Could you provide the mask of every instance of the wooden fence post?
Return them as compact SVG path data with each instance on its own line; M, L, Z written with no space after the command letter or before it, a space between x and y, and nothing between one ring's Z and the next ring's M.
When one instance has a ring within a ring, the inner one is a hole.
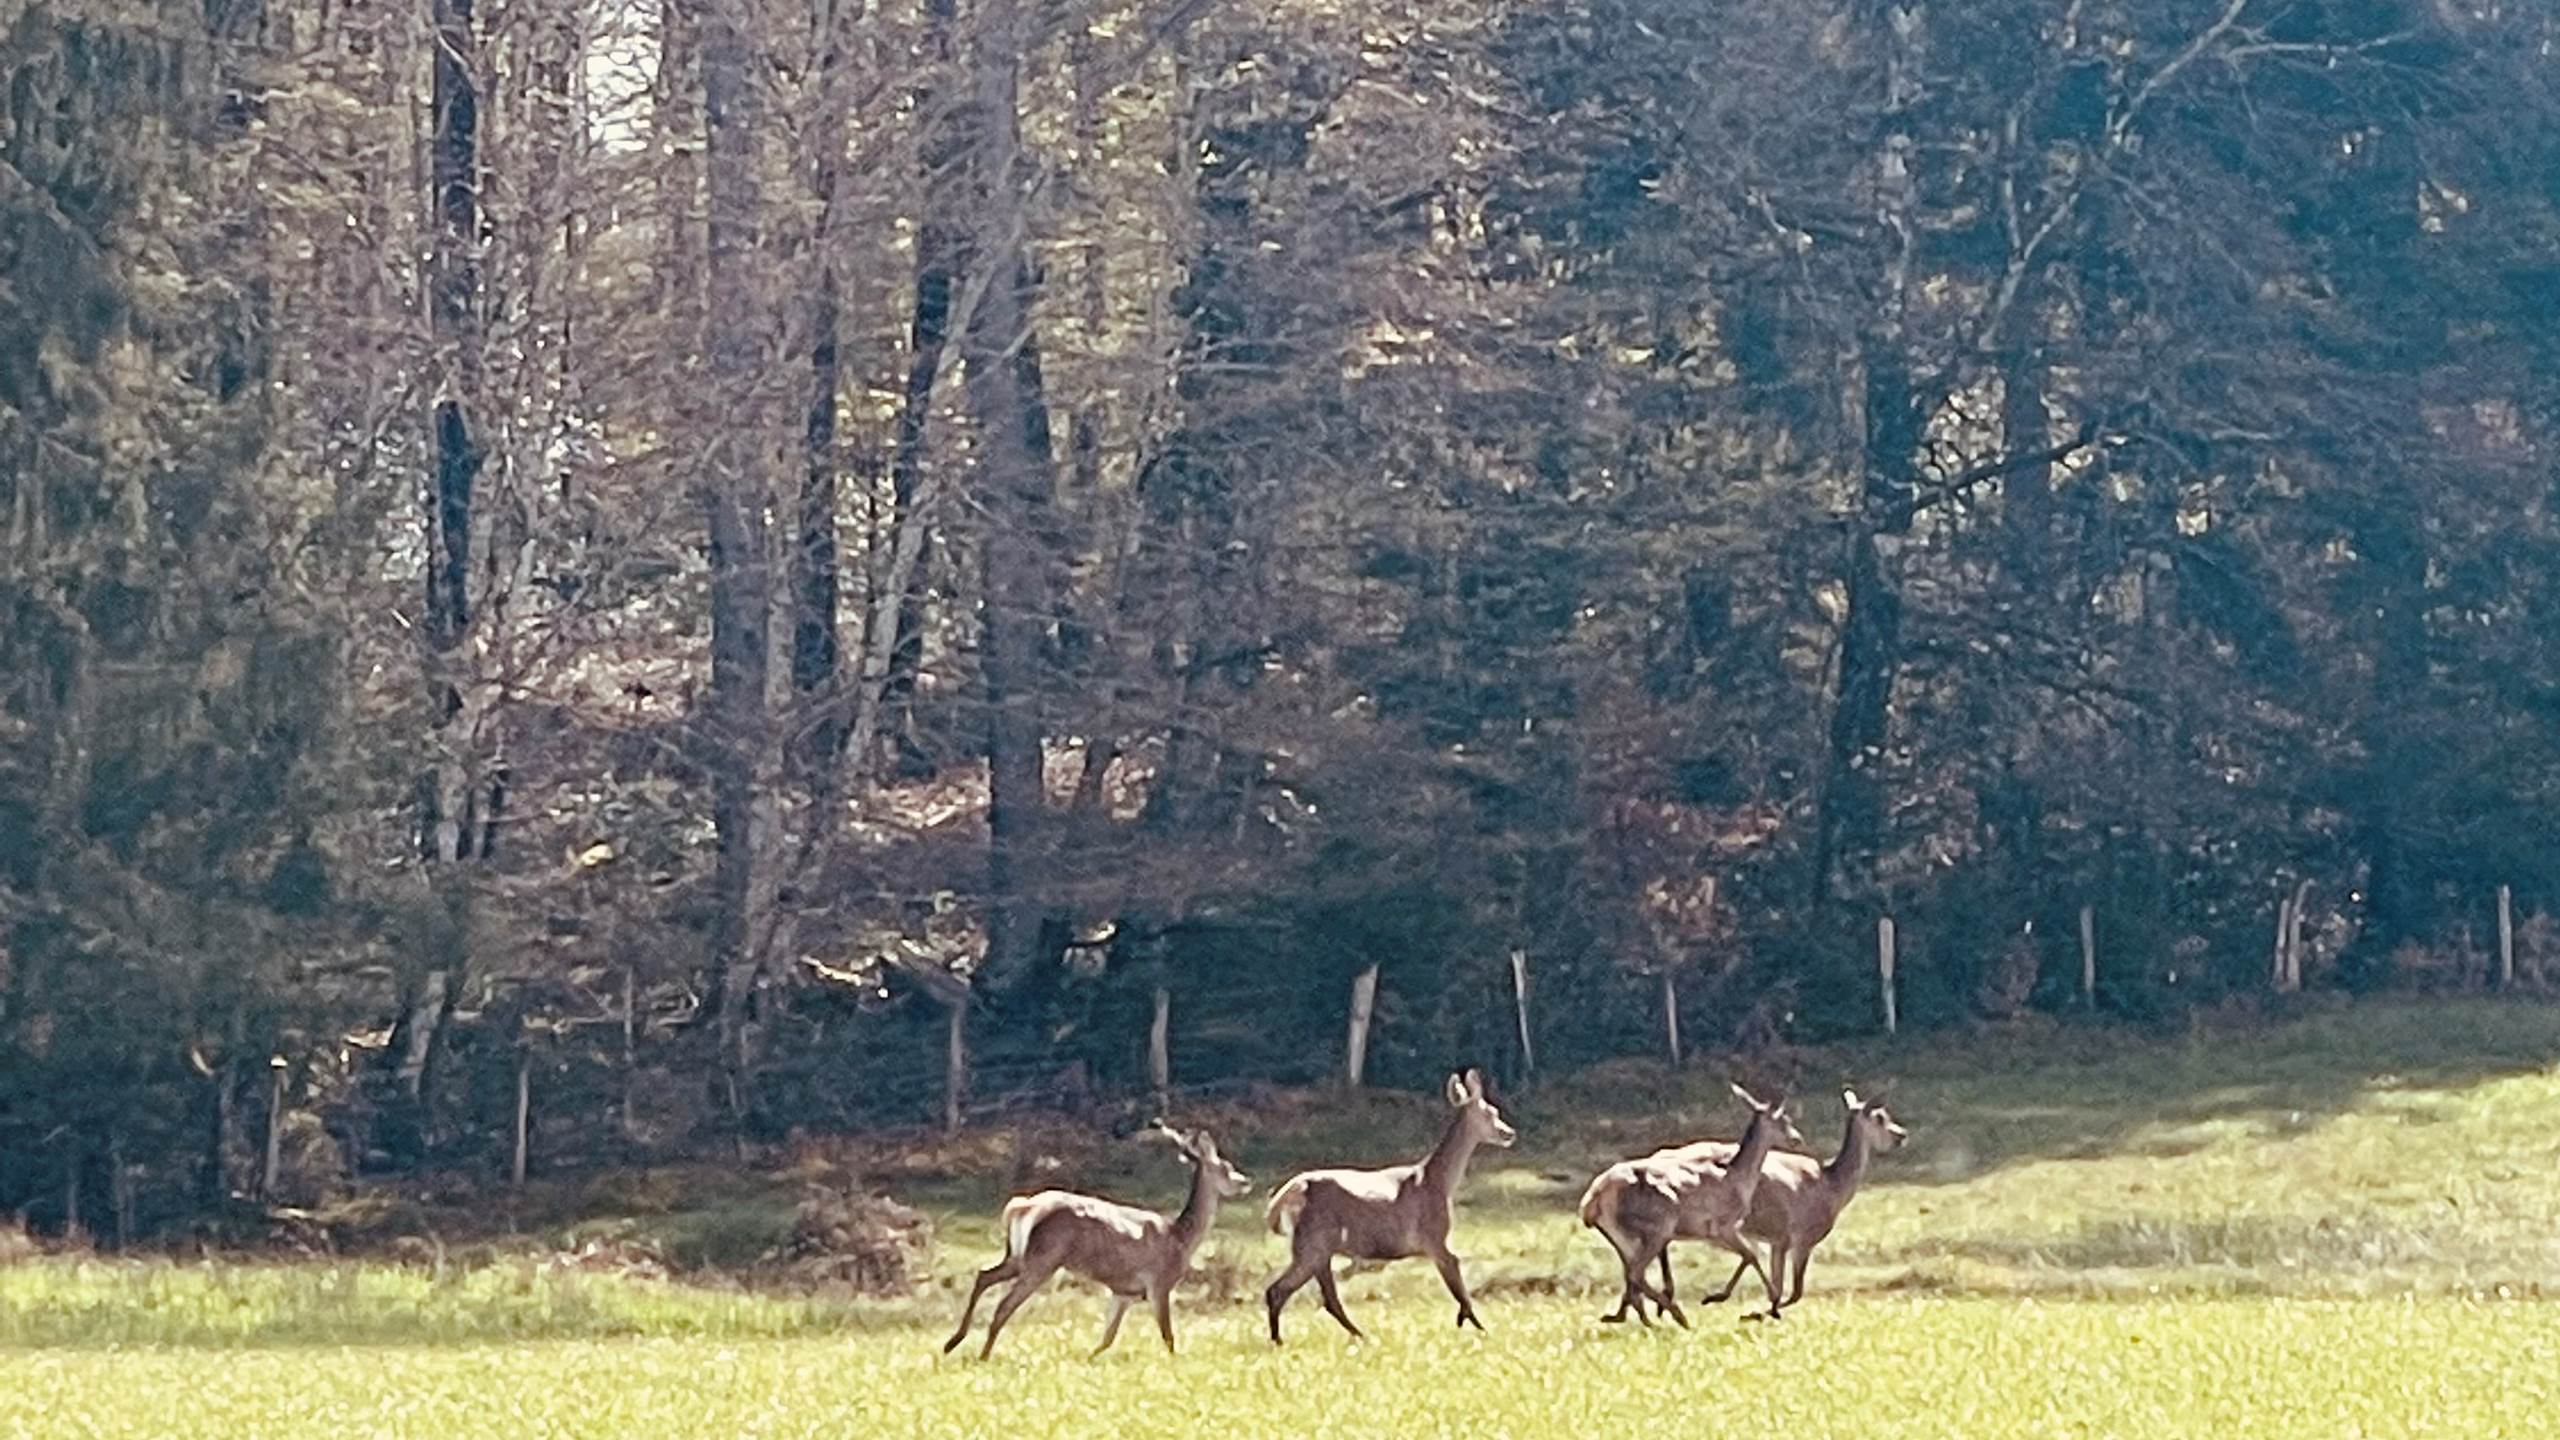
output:
M1367 1049L1380 965L1372 963L1357 974L1353 980L1346 1048L1345 1080L1350 1088L1357 1089L1363 1082Z
M1675 1070L1684 1066L1684 1060L1675 969L1667 967L1660 974L1665 1032L1670 1063Z
M2514 932L2512 909L2512 890L2509 884L2500 884L2497 890L2497 914L2499 957L2499 981L2501 989L2512 989L2516 983Z
M289 1062L282 1055L274 1055L270 1061L271 1079L259 1197L263 1202L272 1203L280 1182L283 1115Z
M950 1000L946 1038L946 1067L943 1122L946 1133L956 1133L961 1129L965 1105L968 1077L968 1060L966 1042L967 995L965 991Z
M1152 1017L1149 1034L1148 1066L1150 1085L1156 1102L1160 1107L1166 1102L1170 1088L1169 1034L1170 998L1169 987L1159 984L1154 991Z
M2272 963L2272 987L2276 993L2291 993L2299 983L2291 968L2291 943L2294 930L2294 897L2289 891L2280 900Z
M1534 1059L1528 1003L1528 981L1525 949L1513 948L1509 956L1515 1003L1515 1010L1524 1076L1534 1073Z
M2297 992L2301 987L2304 938L2312 882L2307 878L2298 882L2294 895L2287 941L2289 987Z
M2084 903L2079 910L2078 921L2081 952L2081 989L2084 1006L2094 1010L2097 968L2097 957L2094 906Z
M635 967L625 965L621 978L621 1040L620 1063L621 1099L618 1120L621 1133L626 1140L635 1139L639 1134L635 1121L636 1096L638 1083L637 1046L639 1031L637 1016L637 988Z
M134 1226L135 1196L131 1170L127 1162L122 1133L119 1129L110 1132L108 1151L110 1166L110 1201L115 1223L116 1245L120 1251L130 1249Z
M520 1037L516 1075L515 1104L510 1175L511 1185L519 1190L525 1185L528 1171L532 1044Z
M1883 916L1877 922L1877 954L1884 1026L1887 1035L1894 1035L1898 1029L1898 1016L1895 975L1896 971L1896 923L1890 916Z

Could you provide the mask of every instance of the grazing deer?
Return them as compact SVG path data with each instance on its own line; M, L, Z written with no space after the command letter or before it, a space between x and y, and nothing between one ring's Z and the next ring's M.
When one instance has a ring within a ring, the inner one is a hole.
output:
M1801 1145L1803 1139L1784 1112L1784 1100L1766 1104L1736 1084L1732 1091L1750 1107L1751 1116L1738 1144L1710 1157L1707 1144L1684 1147L1614 1164L1593 1180L1578 1207L1582 1222L1606 1237L1621 1260L1624 1280L1619 1307L1603 1321L1621 1322L1629 1312L1648 1325L1643 1301L1648 1298L1685 1328L1688 1322L1667 1287L1657 1291L1645 1281L1645 1272L1678 1235L1705 1238L1740 1256L1746 1268L1762 1268L1742 1231L1762 1182L1763 1164L1779 1140ZM1767 1269L1761 1271L1774 1315L1778 1305L1778 1284Z
M1518 1135L1485 1096L1482 1072L1473 1069L1449 1079L1445 1096L1454 1113L1435 1147L1418 1163L1374 1170L1330 1169L1304 1172L1288 1180L1274 1196L1265 1215L1270 1229L1291 1239L1292 1262L1264 1291L1271 1342L1281 1343L1281 1311L1291 1296L1312 1279L1318 1283L1324 1309L1355 1338L1363 1334L1343 1310L1332 1266L1334 1256L1378 1261L1429 1255L1458 1306L1457 1323L1483 1328L1475 1313L1458 1262L1448 1245L1455 1195L1474 1152L1485 1143L1508 1148Z
M1791 1286L1782 1304L1789 1307L1802 1299L1806 1269L1812 1249L1827 1237L1859 1187L1871 1157L1897 1148L1909 1136L1881 1103L1863 1103L1854 1090L1844 1089L1843 1098L1848 1113L1841 1147L1829 1163L1819 1163L1808 1156L1782 1152L1767 1156L1744 1233L1767 1242L1771 1251L1763 1277L1774 1283L1792 1263ZM1739 1265L1722 1290L1704 1298L1704 1303L1718 1303L1730 1297L1745 1269ZM1673 1289L1667 1248L1660 1258L1662 1274L1661 1294L1668 1297Z
M1111 1348L1130 1304L1143 1295L1150 1301L1168 1353L1175 1349L1170 1306L1172 1292L1211 1226L1220 1201L1246 1193L1251 1181L1222 1158L1206 1131L1177 1132L1158 1123L1152 1133L1174 1145L1193 1167L1193 1181L1187 1205L1175 1218L1074 1192L1053 1190L1009 1200L1002 1210L1007 1252L997 1263L979 1272L958 1325L943 1348L947 1354L966 1337L979 1300L994 1283L1013 1280L991 1315L981 1359L992 1353L996 1337L1016 1310L1061 1269L1092 1279L1112 1293L1111 1309L1095 1356Z

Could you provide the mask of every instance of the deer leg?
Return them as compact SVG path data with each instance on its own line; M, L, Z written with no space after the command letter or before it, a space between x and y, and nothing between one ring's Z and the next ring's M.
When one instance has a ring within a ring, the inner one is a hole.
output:
M1021 1275L1000 1299L993 1313L980 1358L985 1360L991 1353L998 1335L1015 1311L1045 1284L1055 1271L1055 1264L1039 1266L1025 1264Z
M1623 1323L1631 1310L1640 1321L1650 1324L1639 1298L1639 1286L1635 1278L1633 1251L1615 1232L1603 1229L1603 1234L1622 1264L1622 1289L1617 1309L1600 1317L1601 1323Z
M1176 1353L1171 1312L1172 1286L1170 1280L1159 1283L1153 1291L1151 1298L1155 1319L1168 1354Z
M1457 1325L1461 1327L1472 1324L1481 1331L1484 1328L1475 1313L1463 1278L1457 1257L1444 1244L1432 1251L1432 1259L1450 1293L1458 1303Z
M1709 1296L1705 1297L1703 1302L1708 1304L1721 1303L1731 1297L1742 1276L1750 1267L1750 1263L1747 1259L1738 1264L1723 1288Z
M1329 1260L1315 1273L1324 1309L1354 1338L1365 1338L1364 1333L1352 1322L1342 1304L1331 1264Z
M944 1352L948 1353L957 1347L968 1333L976 1309L985 1291L995 1284L1019 1274L1019 1264L1009 1255L997 1263L978 1272L958 1325L943 1347Z
M1786 1303L1791 1306L1801 1301L1803 1295L1806 1269L1809 1261L1810 1245L1793 1253L1792 1258L1792 1284Z
M1716 1237L1716 1243L1741 1257L1744 1265L1759 1275L1770 1308L1756 1318L1777 1319L1780 1315L1780 1285L1769 1266L1764 1266L1748 1241L1737 1235ZM1782 1263L1782 1251L1772 1246L1771 1266Z
M1110 1308L1102 1338L1092 1354L1097 1358L1112 1346L1134 1297L1114 1292L1110 1298Z
M1628 1283L1630 1290L1652 1300L1660 1312L1669 1316L1684 1329L1689 1328L1686 1316L1667 1287L1659 1289L1646 1284L1645 1273L1653 1258L1640 1250L1629 1266ZM1653 1244L1653 1255L1667 1260L1670 1242L1667 1238ZM1640 1302L1637 1313L1643 1313Z
M1318 1254L1300 1254L1294 1256L1290 1265L1266 1287L1265 1298L1271 1343L1281 1344L1281 1312L1288 1300L1323 1268L1329 1264L1329 1258Z

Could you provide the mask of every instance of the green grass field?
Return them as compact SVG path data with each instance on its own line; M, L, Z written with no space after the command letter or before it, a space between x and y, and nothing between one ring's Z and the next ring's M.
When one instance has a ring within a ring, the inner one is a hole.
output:
M1737 1125L1717 1075L1671 1078L1640 1066L1548 1086L1509 1104L1524 1145L1479 1163L1456 1237L1490 1333L1460 1332L1427 1265L1360 1270L1345 1281L1346 1303L1375 1339L1352 1346L1303 1295L1283 1351L1261 1341L1258 1287L1282 1256L1250 1200L1226 1216L1176 1309L1185 1352L1169 1362L1136 1318L1112 1356L1087 1361L1104 1309L1092 1290L1062 1280L1024 1311L989 1364L938 1354L968 1271L994 1255L992 1187L962 1178L908 1191L941 1222L935 1281L911 1300L855 1304L581 1273L514 1259L431 1273L385 1265L228 1266L44 1259L0 1269L0 1436L351 1436L1243 1435L1624 1433L1635 1427L1714 1436L2522 1436L2560 1434L2560 1148L2560 1006L2444 1002L2323 1012L2260 1031L2179 1039L2070 1028L1888 1052L1880 1048L1804 1057L1806 1133L1827 1151L1839 1121L1834 1079L1897 1080L1893 1103L1915 1140L1883 1165L1814 1264L1806 1302L1779 1325L1742 1323L1737 1306L1694 1311L1695 1331L1600 1326L1594 1318L1616 1288L1605 1246L1570 1218L1582 1182L1608 1157ZM1386 1161L1427 1142L1430 1107L1380 1099L1230 1142L1264 1189L1301 1163ZM1126 1199L1171 1204L1181 1180L1171 1159L1136 1145L1106 1187ZM717 1224L753 1229L759 1200L732 1192ZM1702 1252L1681 1252L1684 1291L1722 1276ZM680 1232L705 1220L672 1206L629 1223Z

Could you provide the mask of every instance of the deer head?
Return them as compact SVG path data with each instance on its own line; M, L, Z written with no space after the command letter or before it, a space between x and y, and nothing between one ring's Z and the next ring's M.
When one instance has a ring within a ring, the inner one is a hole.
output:
M1517 1142L1517 1133L1485 1095L1484 1080L1480 1069L1471 1068L1461 1074L1453 1074L1447 1083L1446 1098L1458 1115L1458 1122L1475 1143L1507 1148Z
M1786 1111L1787 1102L1783 1094L1774 1102L1764 1102L1738 1083L1729 1081L1729 1087L1754 1113L1775 1129L1777 1139L1791 1145L1803 1145L1806 1141Z
M1221 1199L1234 1198L1250 1191L1252 1182L1249 1177L1237 1169L1220 1154L1213 1138L1204 1130L1179 1131L1158 1120L1151 1125L1151 1133L1174 1147L1205 1176Z
M1908 1131L1896 1122L1881 1102L1864 1102L1853 1089L1843 1088L1843 1099L1850 1116L1852 1124L1876 1153L1888 1153L1908 1139Z

